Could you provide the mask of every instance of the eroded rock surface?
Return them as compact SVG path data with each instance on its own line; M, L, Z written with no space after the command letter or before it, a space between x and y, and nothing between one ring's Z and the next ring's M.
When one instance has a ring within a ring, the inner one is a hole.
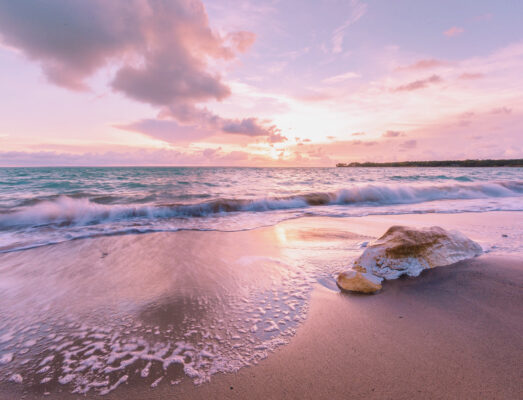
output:
M382 279L373 275L369 273L364 273L354 270L348 270L339 274L337 281L339 287L344 290L363 293L374 293L382 288L381 283L380 283Z
M410 228L405 226L391 226L383 236L368 246L360 257L356 259L352 268L338 276L338 284L342 289L370 293L378 289L372 291L368 289L374 284L380 285L381 279L395 279L402 275L417 276L425 269L452 264L462 260L472 258L482 254L482 249L480 245L456 231L447 231L437 226L421 229ZM362 283L364 280L368 282L367 287ZM360 286L365 290L357 290Z

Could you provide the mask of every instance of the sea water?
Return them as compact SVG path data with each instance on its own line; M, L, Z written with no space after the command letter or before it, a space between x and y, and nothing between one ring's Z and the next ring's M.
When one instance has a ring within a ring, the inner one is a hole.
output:
M409 213L505 211L523 210L523 168L248 168L135 168L0 168L0 252L12 251L80 238L106 235L185 230L215 230L230 231L250 229L273 224L286 219L314 215L337 217Z

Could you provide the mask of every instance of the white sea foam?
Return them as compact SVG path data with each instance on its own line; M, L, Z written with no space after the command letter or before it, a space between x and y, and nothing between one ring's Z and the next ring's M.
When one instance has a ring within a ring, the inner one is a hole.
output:
M185 230L217 230L232 231L249 229L275 224L283 220L308 215L341 216L361 216L365 215L440 212L494 211L498 210L513 211L523 210L523 181L518 181L484 182L441 184L424 183L406 184L361 184L331 192L307 193L277 197L246 199L217 199L197 204L99 204L87 198L73 198L65 196L12 210L6 213L0 213L0 253L30 248L74 239L106 235Z
M9 365L10 376L17 374L24 377L23 382L28 385L43 385L42 390L60 385L70 392L81 394L89 393L108 394L131 379L140 379L153 388L170 381L179 382L182 376L197 383L207 382L216 372L233 372L245 366L256 364L277 347L287 343L306 314L308 294L312 287L312 271L303 271L282 259L249 256L237 258L237 264L231 266L230 260L221 261L226 266L230 266L230 272L223 270L218 257L213 268L219 270L220 279L211 281L218 291L188 283L183 274L203 280L208 273L206 265L193 264L192 269L170 270L176 277L177 287L168 291L177 294L189 288L181 303L168 299L157 299L150 290L144 292L144 296L153 296L153 306L132 307L127 313L120 309L130 306L125 302L115 309L107 305L112 297L109 290L102 289L95 303L89 304L81 293L93 291L92 285L103 286L99 271L89 261L89 276L84 276L84 272L78 263L56 267L57 271L52 271L45 257L39 260L47 266L48 272L34 280L12 280L12 285L0 307L4 323L0 331L9 340L29 347L12 347L8 355L3 358ZM111 276L118 277L118 286L126 290L125 274L112 265ZM241 276L250 277L255 270L258 278L248 291ZM25 268L32 268L24 263L21 269L8 269L10 276L25 275ZM165 306L169 311L172 303L174 308L165 316L156 316ZM57 248L49 248L49 259L56 259ZM19 356L27 349L25 364ZM23 252L14 254L14 259L25 256ZM167 276L166 271L160 274L164 283ZM177 320L176 313L181 313L185 318ZM133 265L126 264L125 269L128 273ZM231 273L232 283L225 279ZM69 283L63 277L69 277L74 280ZM169 264L159 260L162 267ZM4 379L0 369L0 382ZM81 308L73 307L76 302Z
M75 225L79 226L133 219L157 219L183 217L204 217L209 215L233 212L262 212L267 211L329 205L370 205L413 204L437 200L478 199L523 196L523 182L519 181L505 182L459 183L448 185L432 185L424 184L412 185L370 184L357 186L332 192L300 194L292 196L276 198L263 198L250 200L238 199L220 199L198 204L158 205L105 205L95 203L85 198L74 198L62 196L53 201L46 201L5 214L0 214L0 227L5 229L19 227L33 227L41 225Z

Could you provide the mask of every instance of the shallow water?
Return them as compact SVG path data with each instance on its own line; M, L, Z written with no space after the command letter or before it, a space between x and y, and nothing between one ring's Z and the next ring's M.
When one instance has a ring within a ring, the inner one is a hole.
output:
M0 383L20 381L31 392L42 393L66 390L76 393L108 393L124 382L155 386L163 380L175 384L185 377L197 383L206 382L215 372L232 372L244 366L255 364L278 346L287 343L306 314L309 294L316 282L322 281L332 285L334 272L344 267L347 255L358 251L366 236L326 229L316 230L279 226L274 229L235 233L211 232L182 232L89 239L5 254L1 256L0 354Z
M2 168L0 172L0 252L12 251L81 238L107 235L184 230L212 230L229 231L250 229L274 224L283 220L308 215L338 216L356 216L383 214L512 210L523 210L523 168L517 168L212 168Z

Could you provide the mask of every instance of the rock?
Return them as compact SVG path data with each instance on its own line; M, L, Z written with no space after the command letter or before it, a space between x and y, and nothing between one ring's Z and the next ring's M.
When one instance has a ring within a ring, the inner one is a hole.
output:
M338 275L337 282L338 285L341 289L354 292L367 293L373 293L382 288L381 283L382 279L371 274L362 272L353 269L342 273Z
M480 245L456 231L449 232L439 227L433 227L421 229L416 229L403 226L391 226L384 235L367 247L363 253L354 263L353 270L374 275L380 278L395 279L404 274L411 276L417 276L425 269L452 264L462 260L475 257L483 253Z

